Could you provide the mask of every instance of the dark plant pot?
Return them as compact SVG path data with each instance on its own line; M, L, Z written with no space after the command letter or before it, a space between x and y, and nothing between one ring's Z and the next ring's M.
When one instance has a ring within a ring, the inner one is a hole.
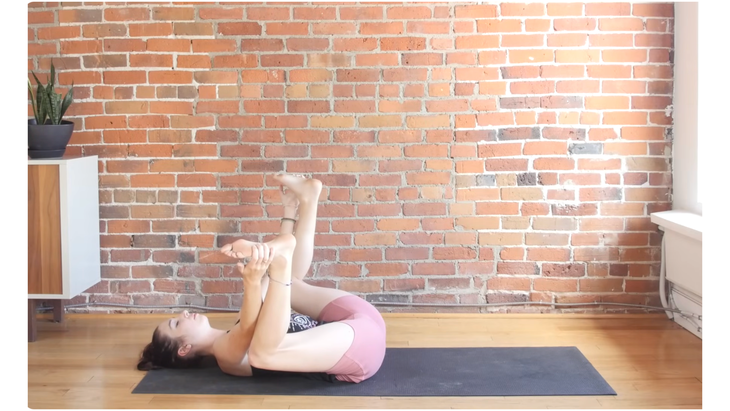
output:
M74 128L74 123L66 120L62 120L60 125L55 125L48 123L42 125L38 125L35 119L28 119L28 154L31 159L44 158L58 158L63 156L72 135Z

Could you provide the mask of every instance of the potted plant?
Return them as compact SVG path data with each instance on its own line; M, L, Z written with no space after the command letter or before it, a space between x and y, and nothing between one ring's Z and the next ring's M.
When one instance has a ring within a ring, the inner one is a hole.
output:
M35 74L31 72L37 84L37 91L34 97L32 83L28 78L28 88L33 109L34 117L28 120L28 154L30 158L54 158L63 156L74 129L74 122L63 119L65 112L73 102L73 83L65 97L61 98L61 94L55 92L55 67L51 61L50 76L45 87L39 80Z

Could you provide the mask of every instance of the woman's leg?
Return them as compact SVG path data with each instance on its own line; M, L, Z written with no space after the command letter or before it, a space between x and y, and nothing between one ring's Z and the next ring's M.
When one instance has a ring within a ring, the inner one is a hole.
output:
M282 204L284 208L284 216L280 228L280 234L294 234L294 222L287 219L296 219L298 208L300 216L295 236L297 243L294 252L292 262L293 270L292 277L302 279L308 271L312 261L314 237L318 199L322 186L320 180L307 180L302 177L287 175L274 175L275 179L282 184ZM229 256L237 258L244 258L250 256L251 249L255 243L241 239L223 247L222 251ZM264 301L269 285L269 278L265 276L261 279L262 301ZM289 189L284 191L284 185Z
M273 177L286 188L288 193L293 193L298 201L298 210L299 216L294 233L297 243L292 259L292 278L303 279L309 270L313 257L314 241L318 202L322 188L322 184L319 180L284 174L278 174ZM292 212L289 205L291 200L286 198L287 194L282 194L285 208L285 218L295 218L296 211ZM286 228L285 224L293 224L286 219L282 224L282 233Z
M284 207L284 218L295 219L298 210L299 216L294 234L297 242L292 259L292 278L303 279L312 264L318 200L322 189L322 184L319 180L284 174L278 174L273 177L286 188L286 192L282 190L282 203ZM250 256L252 247L257 243L241 239L223 247L221 252L235 258L245 258ZM293 234L294 223L286 219L281 222L280 234Z
M316 320L320 318L323 309L333 301L339 298L347 296L352 296L353 294L342 290L311 285L301 280L292 279L291 304L292 309L297 312L308 316Z
M288 325L289 305L296 311L314 318L319 318L324 308L336 299L353 295L340 290L312 286L302 281L312 263L317 203L322 184L315 180L307 180L293 176L276 176L277 180L297 195L300 216L297 227L296 243L288 265L277 259L270 266L271 281L249 352L250 364L256 367L273 370L308 372L323 372L337 369L338 373L353 374L355 379L360 378L356 375L363 372L357 362L350 361L343 363L345 354L351 350L355 339L354 323L337 322L351 316L350 311L366 306L363 312L374 311L379 321L373 322L365 318L357 320L366 324L374 324L374 332L365 332L373 341L366 341L369 348L358 348L358 354L368 354L376 345L384 350L384 336L385 328L382 319L372 306L361 300L342 300L349 304L327 312L328 320L333 322L298 333L287 334L284 325ZM282 225L282 236L289 235L287 224L292 222L286 221ZM291 280L291 287L285 287L279 279ZM380 368L381 358L369 362L377 362L376 367ZM285 205L285 217L293 218L295 214L287 215ZM273 291L282 288L291 288L282 292ZM290 272L280 273L282 269Z
M335 299L352 294L340 290L313 286L301 281L309 270L313 257L315 231L318 201L322 188L321 181L314 179L306 179L299 176L280 174L273 176L288 191L282 191L282 203L284 207L284 217L295 219L298 207L299 217L296 227L296 244L292 257L292 274L291 306L295 311L313 318L318 318L323 308ZM250 256L251 249L256 243L245 240L239 240L224 247L222 251L232 257L242 258ZM290 220L283 220L280 229L280 235L292 233L294 225ZM264 296L268 296L268 288L274 285L265 276L262 280L262 292Z
M284 218L281 223L280 234L295 234L296 244L292 259L292 278L301 280L305 277L312 263L318 201L322 188L321 181L291 175L277 174L273 178L282 184L281 190L282 202L284 209ZM269 282L266 276L262 280L262 301L264 301ZM294 222L288 219L295 220L299 211L299 219L296 226L296 232L294 232ZM293 293L292 298L296 300L296 293ZM241 241L241 245L246 244ZM310 315L305 313L301 314Z
M293 218L295 214L291 212L289 207L292 203L292 199L285 197L293 193L298 201L299 218L296 227L295 237L297 242L292 259L292 282L291 301L293 310L313 318L318 318L323 308L335 299L352 294L340 290L313 286L302 281L309 270L313 258L314 242L318 202L322 186L319 180L290 175L275 175L275 179L287 188L287 193L282 195L282 202L285 206L285 217ZM282 224L282 233L287 228ZM292 223L284 220L283 224Z

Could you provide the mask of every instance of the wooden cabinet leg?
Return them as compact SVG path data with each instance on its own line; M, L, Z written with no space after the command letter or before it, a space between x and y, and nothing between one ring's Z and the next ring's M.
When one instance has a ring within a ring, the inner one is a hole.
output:
M36 305L36 300L30 299L28 301L28 342L32 342L36 341L37 337L37 328L36 309L37 303Z
M53 312L53 320L56 322L62 323L64 320L64 315L65 307L64 300L58 299L56 300L52 300Z

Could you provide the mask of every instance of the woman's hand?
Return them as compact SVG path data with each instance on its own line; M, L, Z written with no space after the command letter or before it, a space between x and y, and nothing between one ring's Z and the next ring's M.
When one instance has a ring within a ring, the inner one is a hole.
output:
M273 259L274 254L274 250L266 244L256 243L252 249L252 255L247 264L237 263L237 268L240 274L243 276L244 280L259 282L266 272Z

